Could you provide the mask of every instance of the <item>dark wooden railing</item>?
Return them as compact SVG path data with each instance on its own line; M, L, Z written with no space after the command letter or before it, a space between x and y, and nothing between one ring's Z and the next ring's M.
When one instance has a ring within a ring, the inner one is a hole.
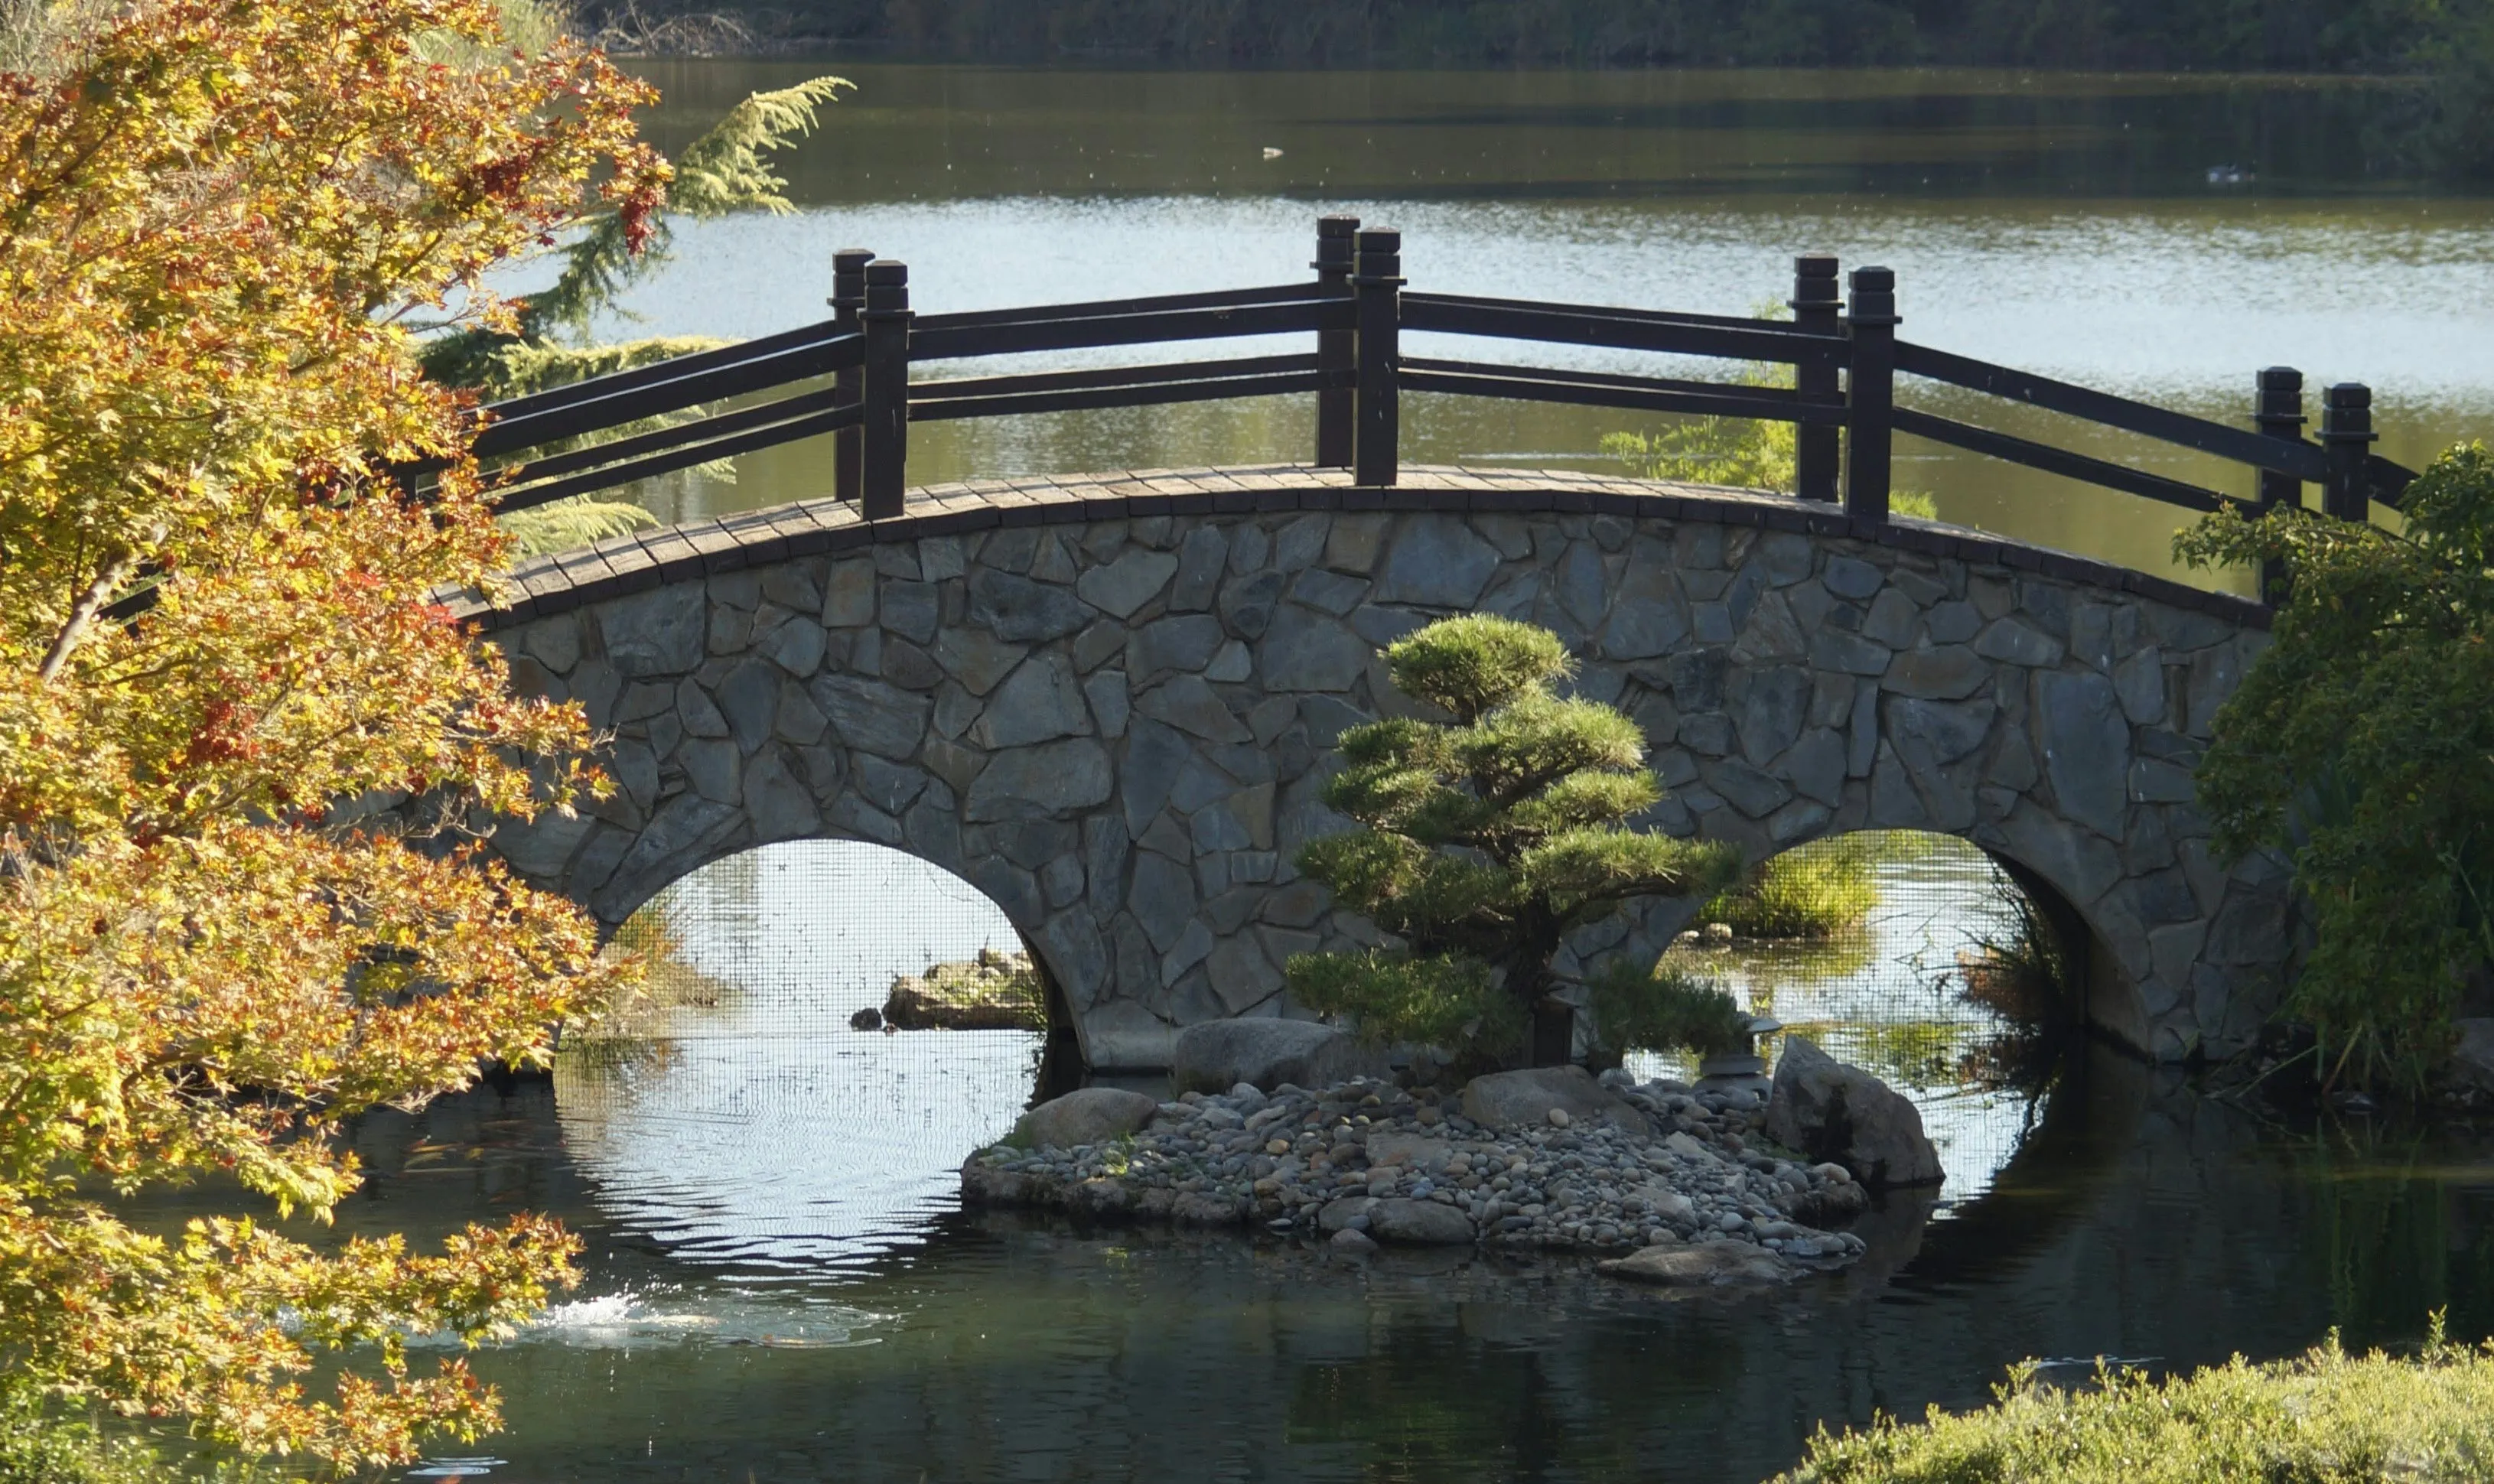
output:
M2361 522L2372 500L2395 506L2415 473L2373 454L2369 390L2354 383L2327 388L2317 442L2305 440L2301 374L2279 367L2259 372L2250 428L2238 428L1897 339L1896 275L1881 266L1854 269L1840 293L1835 257L1797 257L1791 321L1407 291L1399 233L1333 216L1321 220L1313 281L1258 288L943 315L912 312L906 265L853 249L835 255L831 319L776 335L484 407L473 449L500 473L499 507L522 509L801 439L835 434L829 487L873 520L901 510L909 423L1276 395L1315 395L1315 464L1351 469L1361 486L1396 482L1401 399L1407 391L1793 422L1799 497L1841 504L1856 522L1889 519L1892 438L1901 433L2199 512L2243 498L2265 507L2300 502L2304 485L2320 486L2327 514ZM2255 471L2248 498L1896 404L1899 376L1960 387L2193 450ZM1792 366L1791 387L1404 356L1404 331ZM976 357L1277 335L1311 336L1313 351L968 378L911 379L912 368ZM768 399L589 444L594 435L767 392Z

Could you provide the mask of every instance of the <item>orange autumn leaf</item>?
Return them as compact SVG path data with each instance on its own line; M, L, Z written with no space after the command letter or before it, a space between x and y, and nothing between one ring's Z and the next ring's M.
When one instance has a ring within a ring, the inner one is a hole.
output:
M500 1335L573 1279L574 1239L541 1218L464 1234L431 1255L371 1240L319 1251L240 1219L204 1222L169 1241L125 1224L114 1202L147 1187L217 1171L288 1210L322 1215L356 1185L355 1164L331 1138L343 1117L468 1086L485 1062L541 1060L554 1026L609 994L618 976L578 909L515 882L472 843L490 816L572 808L606 786L580 759L592 741L577 708L513 699L501 656L450 623L437 592L489 583L504 549L460 449L467 409L415 373L415 322L507 324L492 271L603 210L645 222L662 201L668 167L636 137L630 114L651 92L576 45L516 54L485 0L139 0L38 76L0 75L0 1350L13 1374L67 1398L171 1419L245 1451L301 1451L350 1467L410 1458L428 1436L471 1437L497 1423L496 1397L454 1359L419 1372L404 1351L410 1332ZM392 461L445 460L440 492L418 504L386 477ZM308 1378L319 1351L351 1347L370 1360L317 1391Z

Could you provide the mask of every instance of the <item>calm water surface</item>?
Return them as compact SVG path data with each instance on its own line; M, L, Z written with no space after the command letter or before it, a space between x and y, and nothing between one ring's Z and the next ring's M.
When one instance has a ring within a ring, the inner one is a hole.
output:
M832 250L860 244L911 262L915 304L935 311L1231 287L1302 278L1317 214L1342 210L1405 230L1407 274L1421 288L1742 313L1786 295L1791 255L1813 249L1896 268L1908 338L2231 419L2242 417L2257 367L2298 365L2312 385L2356 379L2375 385L2385 454L2412 464L2486 427L2494 408L2494 204L2369 172L2366 146L2391 95L2376 86L2199 78L2062 78L1982 73L1171 74L686 60L645 65L667 97L653 124L663 142L684 143L748 91L836 69L860 86L783 165L796 213L684 226L676 265L636 289L610 333L757 334L821 318ZM911 479L1302 458L1312 436L1307 398L927 425L913 430ZM1900 484L1934 494L1945 518L2162 569L2176 512L1905 439ZM1406 405L1405 457L1414 461L1609 469L1596 445L1632 415L1418 396ZM734 486L685 476L643 495L671 517L824 494L825 451L807 443L741 459ZM1909 401L2234 490L2244 478L2195 456L1931 386ZM1544 363L1664 370L1625 353L1536 347ZM1414 339L1413 353L1514 358L1522 347ZM2252 169L2251 183L2213 188L2205 172L2219 163ZM1018 362L1066 366L1140 349Z
M680 1011L650 1056L622 1068L564 1063L554 1081L365 1120L355 1140L374 1176L338 1227L433 1233L526 1208L555 1211L589 1239L586 1285L536 1326L474 1362L505 1393L510 1424L486 1462L434 1461L502 1481L740 1480L1760 1480L1791 1463L1816 1425L1980 1402L2009 1362L2115 1355L2164 1367L2296 1349L2341 1324L2356 1343L2406 1342L2445 1304L2459 1334L2494 1332L2494 1148L2347 1129L2278 1129L2121 1058L2082 1050L2040 1091L1991 1087L1968 1074L1999 1022L1961 1001L1947 973L1961 948L1996 929L2001 902L1979 861L1936 850L1882 867L1883 901L1866 933L1811 949L1705 954L1746 999L1889 1075L1919 1102L1943 1151L1948 1182L1866 1218L1870 1256L1845 1274L1776 1294L1670 1297L1603 1280L1587 1263L1399 1252L1349 1266L1293 1240L1113 1228L958 1209L954 1167L1007 1128L1034 1086L1036 1036L855 1033L845 1019L901 970L1013 940L996 909L947 877L870 847L775 846L709 868L660 899L689 961L726 985L716 1006Z

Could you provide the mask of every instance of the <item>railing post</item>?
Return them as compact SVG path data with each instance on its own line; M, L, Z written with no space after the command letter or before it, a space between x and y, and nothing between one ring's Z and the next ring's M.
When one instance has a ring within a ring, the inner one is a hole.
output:
M1841 333L1841 297L1838 283L1839 261L1833 255L1806 255L1795 257L1794 295L1789 302L1797 330L1832 336ZM1796 431L1796 492L1802 499L1832 502L1839 499L1840 457L1840 429L1834 425L1801 424ZM1841 397L1840 370L1833 361L1800 364L1796 369L1796 390L1804 404L1840 405Z
M1316 270L1320 295L1351 298L1357 217L1331 214L1320 219L1316 258L1310 264ZM1350 468L1353 461L1354 391L1348 385L1318 392L1315 465L1321 468ZM1350 374L1356 370L1356 330L1320 330L1318 337L1318 361L1321 372Z
M1849 277L1850 302L1842 320L1850 343L1844 469L1844 502L1847 515L1857 521L1883 524L1889 519L1896 324L1895 274L1889 268L1873 266L1854 270Z
M861 315L864 336L861 511L869 521L894 517L901 513L905 484L909 331L911 318L905 262L878 258L865 267L865 300Z
M2270 367L2258 373L2254 422L2263 435L2299 444L2307 419L2303 411L2303 377L2299 370L2289 367ZM2259 509L2264 516L2283 507L2300 507L2303 484L2295 475L2264 469L2258 478ZM2260 593L2271 602L2283 599L2287 581L2285 562L2271 558L2261 564Z
M1369 228L1356 232L1353 288L1356 306L1354 482L1362 486L1388 486L1397 482L1399 412L1397 379L1399 363L1399 292L1402 283L1399 230Z
M2340 383L2326 388L2320 439L2327 456L2329 478L2325 490L2324 511L2334 518L2359 523L2367 521L2369 513L2368 447L2377 438L2372 427L2369 387L2359 383Z
M875 257L870 250L853 248L836 251L834 256L834 287L830 301L835 325L844 331L857 330L866 298L866 267ZM862 499L862 467L863 428L849 426L834 433L835 496L843 501L856 502ZM861 400L863 381L861 369L849 368L834 374L834 405L843 407L855 405Z

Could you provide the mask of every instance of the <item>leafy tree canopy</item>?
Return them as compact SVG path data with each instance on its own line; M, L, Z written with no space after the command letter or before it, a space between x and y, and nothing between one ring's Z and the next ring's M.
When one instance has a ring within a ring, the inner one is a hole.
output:
M356 1184L355 1164L327 1137L347 1115L468 1085L486 1057L522 1064L544 1054L548 1027L606 991L592 924L476 856L463 820L564 807L603 783L571 757L589 739L578 709L511 699L502 658L449 622L434 593L487 583L504 549L465 463L460 400L417 375L411 318L515 328L487 276L520 253L601 215L643 234L662 202L668 167L635 138L629 112L652 95L595 54L561 41L515 51L485 0L147 0L79 29L43 70L0 76L0 1371L56 1397L192 1422L204 1436L250 1450L303 1450L349 1466L409 1457L427 1434L471 1435L495 1421L495 1399L455 1357L418 1375L403 1352L408 1332L500 1333L570 1277L571 1237L536 1217L467 1232L432 1255L367 1239L314 1250L244 1219L204 1220L167 1239L125 1223L117 1197L207 1174L320 1217ZM440 492L420 506L381 477L382 460L447 460ZM319 1350L369 1347L324 1398L304 1383Z
M2494 960L2494 453L2475 443L2447 451L2408 492L2403 531L2336 521L2290 509L2257 520L2228 509L2178 536L2176 554L2197 566L2282 561L2290 585L2268 646L2215 719L2215 740L2198 771L2198 790L2225 854L2272 849L2288 858L2315 914L2317 944L2291 990L2287 1010L2319 1030L2327 1066L2366 1081L2419 1086L2449 1048L2452 1017L2466 976Z
M1712 892L1732 879L1738 860L1725 848L1626 828L1624 823L1662 798L1636 723L1610 706L1560 695L1555 688L1574 668L1557 635L1491 615L1442 620L1388 646L1384 654L1397 688L1452 719L1391 718L1348 729L1338 742L1345 767L1328 782L1324 800L1358 828L1309 843L1298 866L1401 942L1389 952L1295 955L1286 968L1293 992L1312 1009L1356 1015L1363 1033L1379 1041L1431 1044L1492 1061L1518 1057L1535 1013L1557 1014L1553 963L1568 931L1615 913L1631 897ZM1705 1044L1738 1019L1729 997L1644 973L1612 980L1596 1003L1603 1031L1669 1029L1670 1044Z

